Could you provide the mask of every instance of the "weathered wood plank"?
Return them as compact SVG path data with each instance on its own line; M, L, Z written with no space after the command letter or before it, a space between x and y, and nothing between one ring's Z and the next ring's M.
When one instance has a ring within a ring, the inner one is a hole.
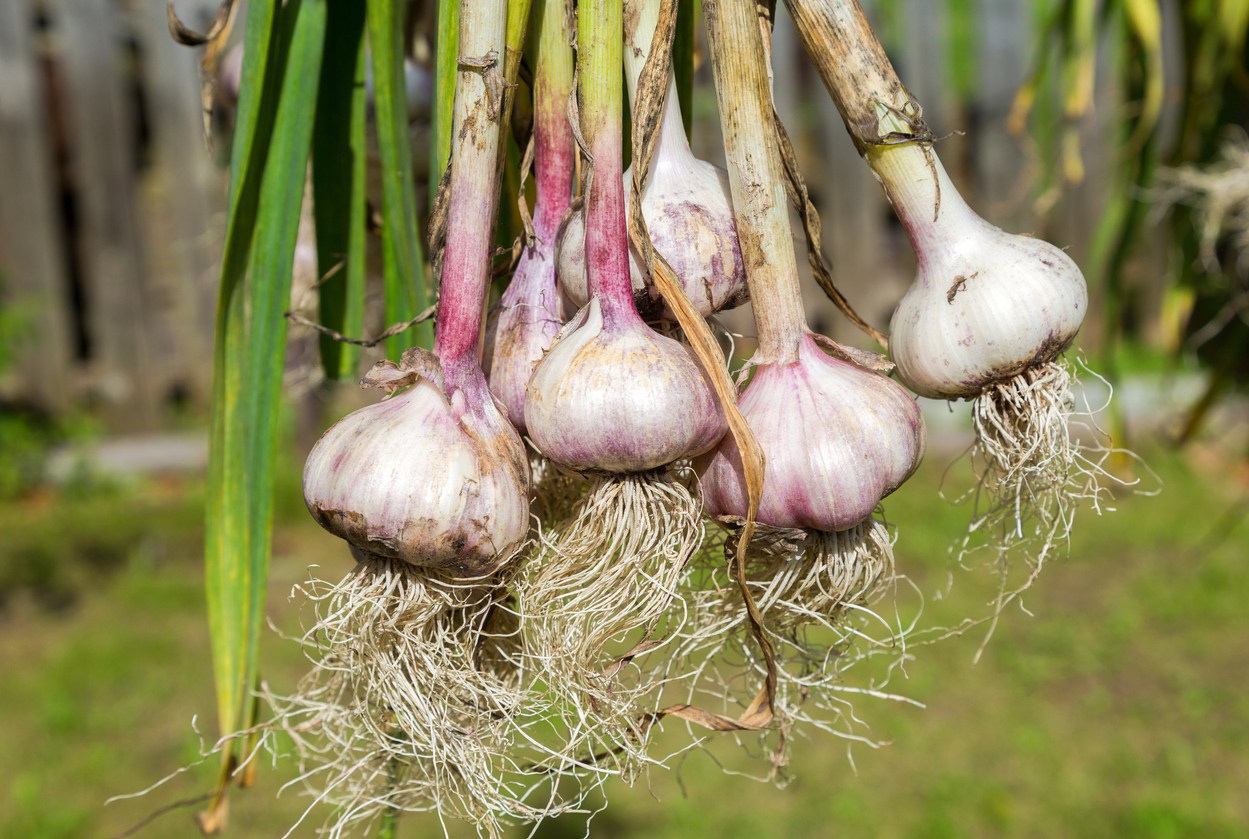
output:
M17 307L28 315L32 329L17 348L16 368L13 372L15 395L52 412L68 406L72 391L67 373L72 359L71 324L65 260L59 234L60 224L54 201L54 183L42 80L32 43L33 18L30 0L5 0L0 3L0 145L0 271L4 272L0 306Z
M168 32L165 0L143 0L136 16L136 31L143 60L143 85L151 116L153 164L149 194L154 198L147 212L156 214L166 238L150 248L154 258L160 257L159 270L152 275L153 285L161 287L166 304L160 315L163 333L171 332L172 374L198 404L207 404L211 382L211 351L221 242L212 223L224 214L224 183L210 158L203 141L198 62L200 52L174 43ZM193 20L206 3L180 3L177 9Z
M88 383L105 421L114 428L141 429L159 425L162 383L157 376L158 361L151 353L152 302L144 273L135 190L133 119L125 90L118 16L110 0L59 0L53 4L56 25L62 35L74 140L72 152L81 214L80 243L91 350Z

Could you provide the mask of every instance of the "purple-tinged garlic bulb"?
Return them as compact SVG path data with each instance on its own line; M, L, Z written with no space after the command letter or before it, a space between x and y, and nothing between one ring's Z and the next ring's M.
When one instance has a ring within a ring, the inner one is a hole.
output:
M615 473L644 472L710 450L725 434L727 426L722 410L691 349L650 329L635 314L606 323L599 299L593 299L533 372L525 408L527 424L535 444L553 461L576 469Z
M487 326L484 368L491 389L506 407L508 418L522 435L527 433L524 411L525 390L535 365L552 345L563 323L563 304L556 280L555 241L560 223L570 204L576 149L566 107L573 80L573 58L567 19L560 9L542 7L539 53L534 79L534 157L536 196L533 222L534 239L528 242L499 304Z
M527 464L522 442L503 417L482 383L470 381L444 390L440 369L431 353L420 362L411 349L402 368L383 361L363 382L391 388L409 384L408 390L345 416L324 434L307 458L304 473L305 502L321 526L368 554L402 560L417 567L441 569L456 576L483 576L509 557L528 530Z
M828 532L849 529L869 517L880 501L910 477L922 459L927 436L916 400L886 376L848 360L828 355L809 332L801 337L796 362L760 365L737 402L766 456L765 479L757 520L770 526ZM740 455L734 441L728 437L714 452L694 461L704 486L704 505L712 516L745 517L747 497Z
M655 250L667 260L687 296L703 317L744 304L750 298L734 219L728 173L693 156L683 127L674 75L670 68L659 139L649 167L649 175L642 199L643 214ZM571 214L560 234L557 255L560 286L565 296L578 309L589 301L584 242L584 209ZM637 84L649 53L660 7L654 0L629 0L626 18L625 66L631 100L636 102ZM676 319L651 281L638 254L629 247L630 281L637 309L645 319ZM627 195L632 179L632 166L622 175Z

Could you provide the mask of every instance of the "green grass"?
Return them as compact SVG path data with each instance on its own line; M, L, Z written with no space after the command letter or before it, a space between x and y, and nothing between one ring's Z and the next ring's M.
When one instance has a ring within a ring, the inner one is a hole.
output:
M1019 609L1010 608L979 665L971 664L982 630L915 650L906 675L891 686L928 706L926 710L867 698L856 705L883 748L853 745L853 768L844 741L817 733L794 744L786 789L723 775L710 755L693 751L676 772L653 772L632 788L609 785L612 806L591 824L595 837L878 837L1053 836L1215 837L1249 834L1249 611L1249 523L1244 522L1249 486L1218 458L1149 454L1166 487L1158 498L1122 496L1114 513L1079 518L1070 558L1050 566ZM0 507L0 579L6 580L0 623L0 837L21 839L113 836L161 805L209 790L217 768L212 760L146 798L101 806L107 796L135 791L197 757L198 742L191 720L211 739L214 704L201 580L199 490L169 483L127 488L97 497L39 497ZM986 612L994 589L984 573L957 571L947 596L947 545L965 515L936 498L942 465L935 454L911 483L886 502L889 518L899 524L898 561L926 595L924 623L936 626ZM298 628L300 604L285 597L312 562L332 573L346 565L345 552L302 513L294 479L280 487L270 598L270 616L287 632ZM229 837L279 837L298 816L305 802L292 790L274 798L290 768L263 768L256 788L233 794ZM292 687L305 665L295 645L266 633L263 673L278 689ZM164 815L142 836L197 837L188 810ZM708 750L730 768L760 772L764 766L723 738ZM584 834L584 820L567 816L538 830L547 839ZM399 837L440 835L434 818L404 818ZM683 743L684 728L670 723L662 735L670 747ZM57 582L60 598L42 596L38 573ZM292 835L313 837L316 823L308 822Z

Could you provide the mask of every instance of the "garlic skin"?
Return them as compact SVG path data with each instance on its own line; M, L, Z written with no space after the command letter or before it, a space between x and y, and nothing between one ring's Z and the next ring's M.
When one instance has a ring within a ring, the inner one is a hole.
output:
M522 435L528 433L524 415L525 390L534 367L554 341L563 324L563 303L557 285L555 263L555 237L572 199L572 187L577 149L567 110L568 98L573 88L574 64L570 26L571 20L555 9L540 5L537 62L530 85L533 95L533 154L535 197L532 221L533 232L496 310L492 313L487 327L483 366L492 391L506 407L508 418Z
M760 364L737 403L766 456L765 479L757 521L770 526L828 532L850 529L871 515L880 500L902 484L917 469L926 448L925 427L916 400L888 377L826 354L809 331L800 338L797 362ZM693 462L702 482L705 509L713 516L746 516L748 503L742 464L735 440L730 435L712 452Z
M650 165L648 181L642 197L642 208L653 246L669 263L692 304L704 316L741 305L750 298L732 208L730 187L727 172L694 157L684 134L675 85L670 81L658 143ZM570 214L558 235L556 255L560 289L574 308L581 309L589 300L585 252L584 208ZM645 272L641 258L630 245L629 252L630 278L635 305L643 319L676 319ZM623 175L626 196L632 188L632 165ZM626 220L630 211L626 202Z
M528 433L524 412L526 388L534 367L554 341L563 324L561 316L562 305L555 280L554 249L549 236L545 242L540 239L524 252L497 308L492 313L486 328L486 341L483 364L490 388L505 408L509 420L521 435Z
M881 159L873 163L911 239L919 263L917 278L899 303L891 322L889 349L900 378L913 392L929 398L950 399L975 396L988 386L1012 378L1030 367L1053 360L1071 345L1089 306L1087 288L1079 268L1062 250L1043 240L1007 233L980 218L959 195L933 151L909 144L874 153Z
M450 388L450 399L433 381L422 377L403 393L353 412L330 428L315 445L306 462L303 479L305 501L310 512L323 527L365 553L403 560L416 566L440 569L462 578L486 575L510 557L526 536L528 525L528 469L523 444L490 398L483 379L478 387Z
M636 316L619 318L613 326L606 323L597 297L582 310L535 369L530 379L525 402L525 417L530 436L546 457L569 468L615 473L641 472L708 451L727 433L727 420L691 349L648 328Z

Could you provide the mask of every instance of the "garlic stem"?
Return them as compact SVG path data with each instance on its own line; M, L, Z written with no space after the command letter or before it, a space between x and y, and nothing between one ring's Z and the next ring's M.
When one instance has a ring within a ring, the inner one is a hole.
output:
M506 24L506 0L462 0L460 8L459 60L452 136L455 141L448 203L447 232L435 342L435 349L451 382L456 370L476 367L484 302L491 275L490 254L498 202L498 174L496 166L501 108L498 93L502 88L501 68Z
M646 61L649 57L661 7L661 0L627 0L625 7L625 25L626 45L624 59L630 102L636 106L638 82ZM660 139L651 164L660 162L674 166L688 166L696 161L684 130L674 71L670 65L664 111L660 126ZM653 172L648 185L657 182Z
M888 131L878 131L878 102L909 116L918 117L918 105L902 84L864 14L858 0L784 0L807 50L861 153Z
M969 234L969 228L992 228L972 210L954 186L936 154L930 146L913 143L867 146L865 155L869 164L880 180L896 214L907 232L920 265L920 277L925 275L924 268L935 248L948 247ZM882 107L880 123L882 134L908 132L908 126Z
M757 362L786 364L798 361L799 342L806 329L781 164L776 144L762 36L753 0L703 0L733 201L734 215L760 342Z
M556 230L570 203L576 150L567 107L573 81L574 60L564 0L539 0L540 34L538 58L534 81L534 154L536 197L533 219L536 235L552 247Z
M586 234L585 251L590 295L599 301L604 322L609 326L631 320L641 322L633 302L628 255L622 161L622 95L621 72L623 29L623 12L621 0L589 0L578 6L578 65L582 134L593 160L593 170L586 203Z

